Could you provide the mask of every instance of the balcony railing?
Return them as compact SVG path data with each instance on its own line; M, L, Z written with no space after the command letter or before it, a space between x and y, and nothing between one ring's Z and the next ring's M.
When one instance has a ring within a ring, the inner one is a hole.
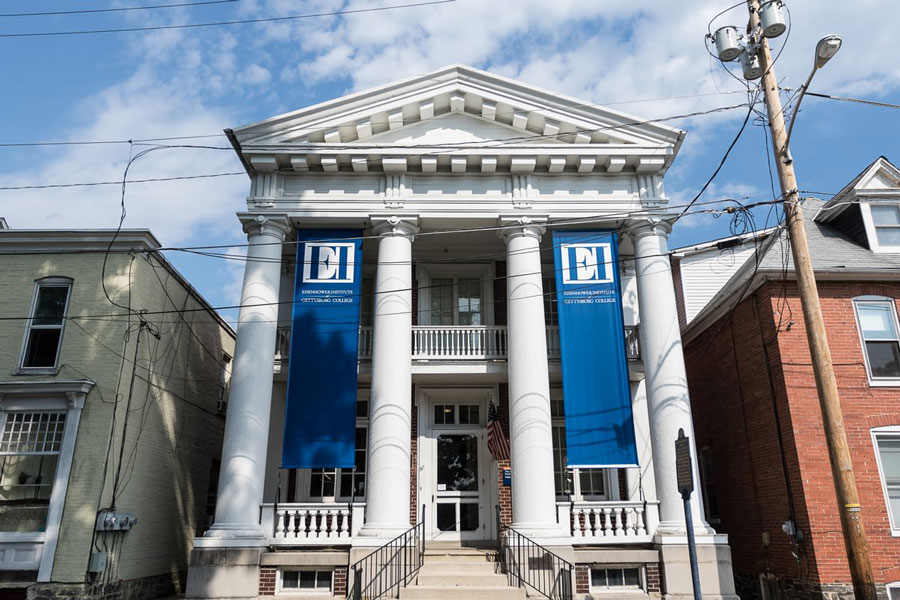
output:
M279 503L279 504L262 504L262 526L270 537L272 545L311 545L349 544L351 537L355 536L362 524L365 503Z
M506 359L508 354L507 326L413 326L412 333L411 355L413 360L427 360L478 361ZM276 371L288 362L290 343L290 326L278 327L275 352ZM627 357L629 361L640 361L639 331L637 326L627 326L624 333ZM359 360L371 360L373 345L373 332L371 327L359 327ZM555 326L546 326L546 337L548 358L552 360L560 360L560 349L559 328Z
M584 501L586 502L558 503L558 518L561 523L569 523L574 544L617 544L625 542L635 542L650 539L652 532L648 529L647 507L644 502L636 501Z

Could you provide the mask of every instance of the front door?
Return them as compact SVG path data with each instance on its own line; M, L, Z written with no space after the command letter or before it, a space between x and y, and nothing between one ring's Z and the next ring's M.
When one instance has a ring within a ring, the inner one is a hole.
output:
M423 403L421 416L428 420L421 439L422 448L420 463L422 501L426 504L426 527L432 539L446 541L481 540L491 539L494 527L490 508L491 488L491 461L486 446L486 412L483 400L437 398Z

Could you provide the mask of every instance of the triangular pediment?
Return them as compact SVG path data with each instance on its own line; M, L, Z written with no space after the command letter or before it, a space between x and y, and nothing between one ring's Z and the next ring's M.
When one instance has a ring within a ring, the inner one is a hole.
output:
M457 153L456 166L481 164L484 171L509 164L513 170L542 169L557 172L573 169L583 173L601 169L611 172L626 170L662 173L672 163L684 137L683 131L462 65L457 65L349 95L228 131L249 170L295 169L366 170L371 166L399 172L412 166L430 169L435 161L418 157L448 148ZM518 152L520 157L510 163L509 156Z
M582 144L602 143L671 146L679 144L684 132L680 130L645 120L584 101L557 94L466 66L454 65L429 73L350 95L235 129L234 133L241 145L266 144L340 143L372 141L379 134L452 113L466 113L542 139ZM499 136L503 128L493 131Z
M900 169L882 157L877 160L865 173L855 187L856 190L869 190L896 189L900 188Z
M882 191L889 191L893 194L900 193L900 169L885 158L881 156L863 170L840 191L825 203L816 220L820 222L830 222L847 210L852 207L856 209L857 204L851 201L856 196L875 195Z

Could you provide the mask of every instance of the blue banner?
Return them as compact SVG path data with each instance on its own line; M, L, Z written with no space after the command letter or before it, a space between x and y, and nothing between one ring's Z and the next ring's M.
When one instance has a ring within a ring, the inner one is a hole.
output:
M293 302L291 339L285 417L282 468L351 468L355 466L355 439L361 275L361 230L298 230L297 261Z
M618 270L618 251L617 234L613 231L553 231L553 241L560 337L568 467L620 467L637 466L637 458L624 334L624 326Z

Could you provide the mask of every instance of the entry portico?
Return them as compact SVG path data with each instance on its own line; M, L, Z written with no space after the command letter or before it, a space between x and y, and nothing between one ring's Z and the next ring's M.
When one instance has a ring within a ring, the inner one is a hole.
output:
M307 570L331 572L330 592L340 594L348 561L322 555L322 548L361 556L422 520L429 540L491 542L508 526L559 551L589 578L584 594L609 573L598 564L638 570L641 590L676 597L690 593L682 502L674 483L674 438L680 427L691 436L692 427L667 246L668 226L662 180L681 143L684 133L464 66L452 66L227 132L253 180L246 212L238 214L251 245L245 273L215 523L196 543L189 575L188 598L265 596L267 576ZM362 309L359 336L356 469L280 470L286 366L304 355L288 353L295 229L348 228L363 230ZM566 469L560 358L549 229L585 228L618 230L623 301L639 468ZM706 524L700 496L691 501L701 549L705 596L733 596L727 543ZM510 461L493 459L485 441L491 404L510 441Z

